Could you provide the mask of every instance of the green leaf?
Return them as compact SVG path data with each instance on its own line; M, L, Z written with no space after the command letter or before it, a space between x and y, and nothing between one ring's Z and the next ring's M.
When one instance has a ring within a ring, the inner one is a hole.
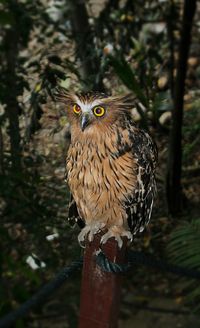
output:
M191 269L198 270L200 271L200 219L196 219L191 222L185 223L174 231L171 235L169 243L167 247L167 251L171 262L175 263L177 265ZM187 278L187 279L183 278L183 284L181 287L186 296L186 303L191 304L196 312L200 310L200 288L197 288L197 284L196 280Z
M120 60L115 57L110 55L109 58L110 58L110 62L114 69L116 73L122 81L127 87L128 88L135 93L135 94L144 106L148 108L149 105L148 100L144 94L141 88L139 83L136 78L130 66L122 56L120 59Z

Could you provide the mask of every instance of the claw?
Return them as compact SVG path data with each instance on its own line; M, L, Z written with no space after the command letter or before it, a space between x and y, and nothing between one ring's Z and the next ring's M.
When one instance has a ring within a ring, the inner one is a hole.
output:
M113 234L113 232L111 231L109 231L103 235L100 242L101 244L105 244L108 240L109 239L113 237L114 237L118 244L118 247L121 248L123 244L122 238L118 235Z
M131 232L129 231L124 231L122 234L122 236L128 237L126 238L129 239L132 243L133 237L133 236Z
M105 224L106 223L98 222L94 222L96 223L89 224L84 227L79 234L78 237L79 244L80 244L82 248L82 242L84 242L88 234L88 241L91 242L93 241L94 237L94 235L101 231L104 228Z
M129 231L124 230L120 227L114 226L109 229L107 233L105 233L101 238L100 244L104 244L108 241L107 240L113 237L117 241L119 249L120 248L121 248L123 244L123 241L121 237L127 237L131 242L133 238L133 237L131 232Z
M80 242L84 241L86 236L90 230L89 228L90 227L86 225L81 231L78 236L78 241Z

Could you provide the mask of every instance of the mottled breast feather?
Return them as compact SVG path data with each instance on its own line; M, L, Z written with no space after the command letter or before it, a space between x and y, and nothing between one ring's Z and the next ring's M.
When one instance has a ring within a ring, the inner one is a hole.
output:
M144 229L144 227L149 221L151 214L156 187L154 174L157 158L157 153L156 148L151 138L145 131L138 129L128 116L124 115L123 119L121 118L110 126L100 127L98 130L91 127L89 133L83 133L80 137L74 126L72 141L68 153L66 165L67 179L74 200L72 204L77 206L79 217L77 216L76 209L69 208L69 212L75 213L76 220L81 220L87 224L96 221L105 223L104 227L107 229L112 226L122 226L126 229L129 228L133 234Z

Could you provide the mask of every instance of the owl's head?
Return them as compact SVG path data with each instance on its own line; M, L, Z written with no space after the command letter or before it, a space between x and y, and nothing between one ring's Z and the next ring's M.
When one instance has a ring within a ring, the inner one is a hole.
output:
M84 132L85 131L96 128L104 128L107 126L111 126L116 120L120 120L125 115L130 115L130 111L133 106L133 96L128 95L119 97L114 96L112 97L100 92L94 92L75 94L70 93L65 89L59 87L56 92L55 96L56 100L60 101L66 105L66 114L69 120L69 123L74 126L79 127L80 131Z

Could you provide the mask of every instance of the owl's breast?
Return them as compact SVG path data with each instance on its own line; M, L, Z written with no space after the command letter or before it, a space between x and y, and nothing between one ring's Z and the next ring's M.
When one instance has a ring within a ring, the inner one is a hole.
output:
M103 187L102 174L103 167L102 165L102 161L100 161L98 156L97 151L89 147L81 147L81 145L77 144L76 147L71 147L68 154L67 161L66 170L67 168L68 183L72 193L79 193L81 197L89 192L101 192Z
M94 147L82 147L79 143L75 146L70 147L67 159L67 165L68 183L79 210L81 216L85 219L92 217L96 217L109 216L108 221L110 216L116 216L113 211L113 208L123 211L123 203L132 195L136 185L135 172L135 163L130 153L126 153L118 158L114 158L112 153L107 153Z

